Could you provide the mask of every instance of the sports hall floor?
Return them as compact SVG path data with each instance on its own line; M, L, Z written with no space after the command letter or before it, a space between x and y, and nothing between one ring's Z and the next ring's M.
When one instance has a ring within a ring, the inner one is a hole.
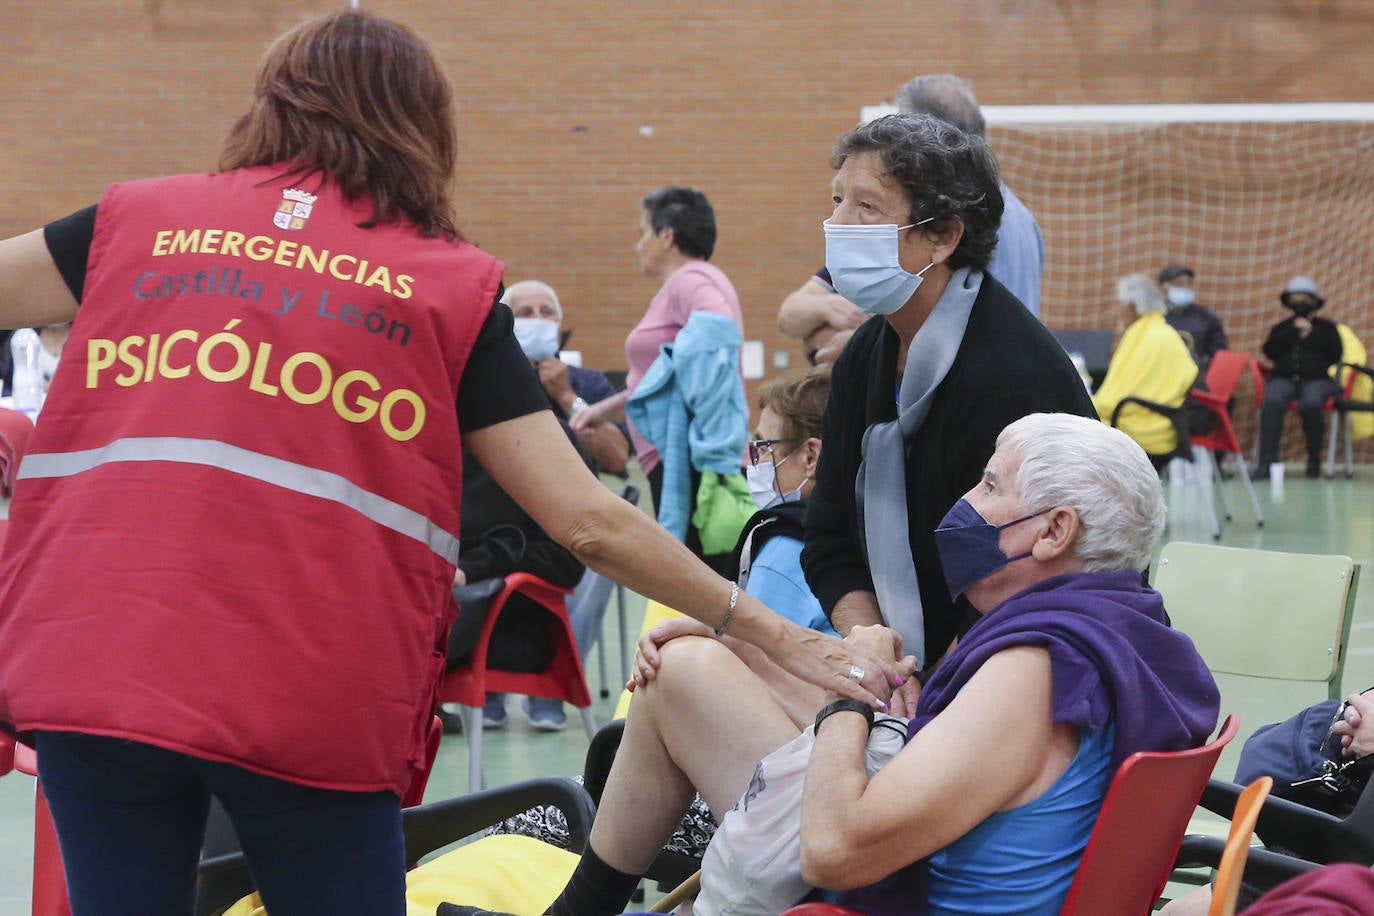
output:
M1300 466L1291 465L1280 493L1268 483L1256 484L1266 524L1257 529L1237 480L1226 484L1237 517L1224 526L1221 543L1233 546L1296 552L1348 554L1363 566L1343 684L1346 693L1374 686L1374 466L1357 467L1354 479L1303 480ZM569 728L561 733L539 733L528 728L517 698L509 699L509 723L503 731L486 731L483 744L488 785L499 785L539 775L581 773L587 740L576 715L569 715ZM19 916L30 911L33 778L14 773L0 779L0 914ZM466 791L466 747L462 735L446 735L427 792L428 801L452 796ZM1164 540L1211 541L1194 493L1170 485L1170 525ZM596 656L592 654L588 674L599 724L608 721L619 693L619 679L611 676L610 697L600 700ZM613 603L606 617L607 668L613 672L619 667L616 616ZM628 601L627 628L637 636L644 609L644 599L631 595ZM1295 710L1275 709L1269 721L1283 719Z

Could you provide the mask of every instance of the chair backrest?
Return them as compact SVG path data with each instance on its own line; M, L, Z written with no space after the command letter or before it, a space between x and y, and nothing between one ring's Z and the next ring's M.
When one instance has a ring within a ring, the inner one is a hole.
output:
M1143 752L1131 755L1122 763L1108 789L1104 802L1061 912L1061 916L1093 916L1104 913L1145 916L1164 887L1190 819L1223 748L1234 738L1240 724L1234 714L1225 719L1215 740L1200 748L1174 752Z
M1208 392L1222 399L1228 399L1232 396L1241 376L1252 360L1251 354L1226 350L1218 350L1213 354L1206 373L1205 379Z
M1234 916L1239 892L1251 841L1261 808L1273 785L1272 776L1262 776L1245 788L1238 798L1231 822L1231 826L1217 873L1208 916Z
M1189 635L1217 680L1223 707L1237 713L1246 726L1242 739L1259 726L1275 719L1274 711L1299 709L1338 696L1358 569L1349 556L1297 554L1174 541L1165 545L1155 572L1154 587L1161 592L1174 627ZM1220 774L1231 779L1242 742L1224 756Z
M21 460L27 449L28 442L34 428L32 420L22 412L0 407L0 494L7 498L12 495L13 487Z
M1266 374L1259 364L1258 360L1251 360L1249 364L1249 370L1252 380L1255 392L1255 401L1257 410L1262 408L1264 391L1266 380Z

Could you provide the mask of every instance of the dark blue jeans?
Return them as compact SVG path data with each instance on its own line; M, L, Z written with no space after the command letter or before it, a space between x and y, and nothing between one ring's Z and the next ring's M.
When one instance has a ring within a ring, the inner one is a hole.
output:
M211 794L219 798L235 827L258 889L272 916L325 913L364 916L403 916L405 869L399 798L391 792L362 793L317 789L258 774L233 765L205 760L136 742L69 732L39 732L37 739L39 778L51 807L64 862L73 914L181 916L192 912L197 867Z

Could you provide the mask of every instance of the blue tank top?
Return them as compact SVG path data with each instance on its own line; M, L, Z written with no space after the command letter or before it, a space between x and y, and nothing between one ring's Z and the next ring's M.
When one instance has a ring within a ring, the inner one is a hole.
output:
M1109 764L1114 741L1115 724L1111 721L1097 732L1080 732L1080 746L1069 766L1043 795L1023 806L993 814L967 834L930 857L927 916L953 916L957 914L1001 914L1007 916L1056 916L1061 908L1094 825L1111 778Z

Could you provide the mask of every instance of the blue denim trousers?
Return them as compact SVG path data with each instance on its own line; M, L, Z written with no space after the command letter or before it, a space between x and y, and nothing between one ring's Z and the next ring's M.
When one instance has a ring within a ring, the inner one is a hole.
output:
M50 805L62 853L73 916L190 915L193 908L197 867L211 795L220 799L238 835L258 890L272 916L325 913L364 916L403 916L405 868L399 797L389 792L350 792L313 788L256 773L234 765L206 760L133 741L71 732L40 732L37 737L39 778Z

